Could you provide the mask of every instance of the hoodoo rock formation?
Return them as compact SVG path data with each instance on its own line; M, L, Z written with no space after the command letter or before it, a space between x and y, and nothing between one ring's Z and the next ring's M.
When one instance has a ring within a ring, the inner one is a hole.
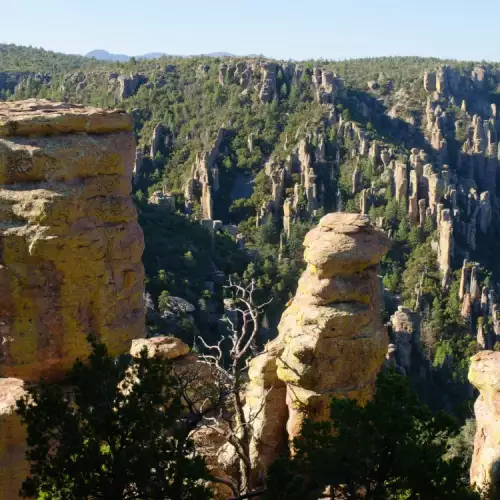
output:
M469 381L481 392L474 406L477 425L471 469L471 484L481 489L486 488L494 488L493 494L498 495L500 482L500 382L500 352L492 351L483 351L472 357L469 372Z
M24 382L36 382L43 375L47 381L59 382L78 357L84 357L89 350L86 335L92 334L105 343L113 355L128 352L131 340L144 335L143 279L144 273L142 262L143 236L137 221L137 214L130 195L135 146L131 117L122 112L100 110L86 107L40 100L0 103L0 378L0 440L0 499L11 500L17 498L22 479L26 477L27 465L24 461L24 431L14 411L15 403L24 393Z
M61 378L77 358L87 354L86 336L91 333L107 344L111 352L116 354L128 351L132 339L143 335L144 323L143 299L142 232L130 194L135 148L131 117L122 112L106 111L60 103L33 101L0 103L0 284L0 309L2 320L2 351L0 355L0 376L36 381L42 375L51 382Z
M364 403L372 396L376 376L383 363L387 348L387 338L381 321L378 264L390 245L383 232L372 227L367 216L356 214L334 213L323 217L317 227L308 233L304 243L307 268L300 280L295 298L284 313L280 322L278 338L266 345L265 352L251 362L246 411L248 415L269 415L269 418L259 418L253 433L254 438L253 449L260 450L252 455L254 469L261 472L275 458L287 430L289 440L298 435L302 422L307 415L320 419L329 416L329 402L332 397L353 397Z

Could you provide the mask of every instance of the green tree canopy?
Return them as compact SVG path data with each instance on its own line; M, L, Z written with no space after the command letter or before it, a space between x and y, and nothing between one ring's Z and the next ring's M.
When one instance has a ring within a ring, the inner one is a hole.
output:
M265 499L278 500L301 500L317 498L328 488L333 498L386 500L384 499L457 499L480 498L470 491L465 480L464 467L458 458L444 459L448 440L455 430L454 421L444 413L433 414L423 405L410 387L408 379L395 374L380 374L377 383L377 392L373 400L364 407L358 405L356 401L336 399L332 401L330 421L317 423L307 420L303 428L302 436L294 441L295 454L291 457L280 459L271 467Z
M18 403L18 412L27 427L27 459L32 462L31 475L22 485L22 497L58 500L86 500L90 499L127 500L169 499L173 500L210 498L210 493L199 479L209 479L203 460L194 454L194 445L188 438L189 429L183 417L183 410L170 365L158 357L148 359L145 351L132 366L125 357L115 359L109 355L105 346L92 341L92 351L87 364L77 361L69 375L68 386L74 389L70 392L57 385L49 385L43 382Z

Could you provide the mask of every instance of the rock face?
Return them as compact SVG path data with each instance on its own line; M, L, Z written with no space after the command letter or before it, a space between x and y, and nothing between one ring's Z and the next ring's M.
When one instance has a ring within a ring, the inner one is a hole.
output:
M12 93L16 91L17 87L31 80L37 83L44 84L48 84L51 80L51 76L47 74L34 73L30 72L13 72L9 71L7 72L0 72L0 91L4 91Z
M439 236L438 259L439 266L442 276L442 284L443 288L447 286L451 269L451 257L453 250L453 224L449 209L444 209L441 214L439 229Z
M381 322L378 265L389 245L386 235L370 225L368 217L357 214L333 213L322 218L318 227L309 232L305 239L305 259L308 265L300 280L295 298L282 316L277 339L268 344L264 353L250 363L250 380L245 412L256 414L261 408L264 416L254 432L253 448L266 451L252 456L254 469L261 472L277 455L285 427L291 440L298 435L304 418L308 415L321 420L329 415L329 402L332 397L353 397L363 403L372 396L376 376L383 363L387 348L387 337ZM273 386L270 394L266 388Z
M130 352L131 356L135 357L139 357L143 349L146 348L148 357L153 357L157 352L163 359L175 359L187 355L190 350L188 346L178 338L171 336L162 336L146 339L136 339L132 341L132 346Z
M25 444L26 435L20 419L15 413L16 401L25 395L24 384L22 380L11 378L0 378L0 500L12 500L18 497L18 493L23 480L27 477L29 470L28 463L24 460Z
M101 110L62 103L31 101L0 103L0 306L2 345L0 353L0 376L36 382L42 375L49 381L58 381L79 357L85 357L88 351L86 336L91 333L107 344L112 354L127 352L132 339L144 335L143 283L144 273L142 263L143 237L130 195L132 170L134 165L135 147L131 117L122 112Z
M198 154L191 171L191 175L185 186L185 205L186 213L191 213L192 208L195 201L199 203L201 207L201 214L203 219L213 219L213 197L219 188L219 171L216 162L217 156L226 132L225 128L220 128L213 146L208 151L204 151Z
M500 470L498 466L500 462L500 352L490 351L483 351L472 357L469 372L469 380L481 392L474 406L477 424L477 429L475 439L473 456L470 474L472 484L480 488L491 486L495 488L494 494L498 494L498 488L500 477Z
M277 100L278 97L277 92L276 84L277 72L277 65L272 62L266 62L262 64L262 86L259 95L261 103L270 103L273 99Z
M140 86L147 82L148 80L146 76L142 74L131 74L127 76L123 75L118 76L119 88L119 92L118 96L121 101L131 96L136 93Z

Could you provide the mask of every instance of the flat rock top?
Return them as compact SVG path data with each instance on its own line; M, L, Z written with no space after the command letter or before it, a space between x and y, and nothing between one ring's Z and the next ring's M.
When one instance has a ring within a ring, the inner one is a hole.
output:
M14 378L0 378L0 415L4 415L12 412L12 409L16 406L16 401L22 397L25 393L24 387L24 383L22 380Z
M132 117L124 112L116 110L106 110L67 103L46 100L31 99L23 101L0 102L0 137L19 136L37 136L85 132L95 134L132 130Z
M469 371L469 379L471 383L483 392L488 389L499 392L500 390L500 352L485 350L473 356L471 360Z
M500 352L488 350L484 350L471 357L471 366L473 365L474 369L484 371L494 371L500 373Z
M319 223L319 227L325 230L329 231L329 230L345 234L357 232L365 228L371 228L369 217L361 214L347 213L331 213L322 218Z

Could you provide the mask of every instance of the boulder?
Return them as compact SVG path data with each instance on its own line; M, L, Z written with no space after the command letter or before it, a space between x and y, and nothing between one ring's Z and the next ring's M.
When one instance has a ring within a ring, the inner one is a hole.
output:
M179 339L172 336L159 336L146 339L133 339L130 354L134 357L139 357L143 349L146 348L148 357L153 357L156 353L163 358L171 360L187 355L190 351L189 346Z

